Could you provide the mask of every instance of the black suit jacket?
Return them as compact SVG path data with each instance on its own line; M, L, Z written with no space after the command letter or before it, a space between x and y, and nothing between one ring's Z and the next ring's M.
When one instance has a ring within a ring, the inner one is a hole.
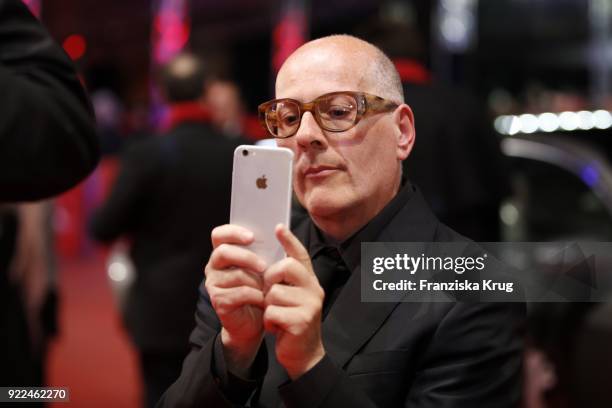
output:
M230 140L204 123L187 122L179 125L167 134L131 145L124 155L118 177L106 202L94 214L90 222L90 233L100 241L109 242L121 236L131 237L131 255L137 274L137 278L129 293L125 314L126 325L137 346L144 350L188 350L188 338L193 326L193 315L203 274L203 268L211 252L210 232L214 227L229 222L233 149L242 141L238 139Z
M311 370L292 383L274 357L273 336L266 335L268 369L262 385L253 398L255 406L277 407L281 402L287 407L513 407L519 404L521 387L522 338L519 331L525 311L524 304L466 303L361 303L360 298L360 272L354 271L323 322L323 343L327 356ZM191 336L192 350L185 361L182 374L166 393L158 405L166 407L231 407L219 385L219 380L213 373L215 342L221 326L204 290L201 295L196 316L197 326ZM430 211L418 191L414 191L401 209L379 235L377 242L401 242L462 241L466 239L439 222ZM295 228L295 232L301 240L307 236L310 220Z
M99 154L98 141L94 129L93 114L88 100L75 72L74 65L20 0L0 0L0 89L2 93L0 104L0 202L35 200L57 194L73 186L87 175L96 165Z

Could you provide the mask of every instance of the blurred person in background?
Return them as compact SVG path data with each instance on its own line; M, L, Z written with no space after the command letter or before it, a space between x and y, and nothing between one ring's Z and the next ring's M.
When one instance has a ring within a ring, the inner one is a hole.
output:
M61 193L74 186L92 171L98 162L99 150L91 107L70 60L20 0L0 0L0 88L3 92L2 113L0 117L0 334L0 386L40 386L40 360L35 345L37 323L48 287L45 273L38 269L39 275L26 273L37 269L28 268L14 256L20 254L27 239L18 232L33 231L24 225L19 226L21 210L13 202L40 200ZM29 217L20 220L28 224L36 219Z
M400 75L406 103L411 107L417 120L415 126L419 135L419 145L408 160L404 161L404 170L421 189L424 196L438 218L448 226L476 241L500 241L499 208L503 199L511 193L507 166L485 105L468 89L444 85L436 80L425 66L427 51L421 34L417 29L414 12L409 3L391 1L383 11L360 30L360 34L369 39L391 57ZM399 14L397 7L405 10ZM384 11L394 9L394 13Z
M612 393L609 386L609 374L612 370L612 352L610 346L612 342L612 303L578 302L542 303L534 305L529 318L529 330L525 369L525 390L524 407L529 408L603 408L612 406Z
M206 105L210 111L211 115L212 121L223 133L230 137L234 137L242 134L243 128L243 119L245 115L243 103L241 99L240 92L236 84L230 81L222 80L215 80L208 83L205 101Z
M205 101L206 105L210 111L213 123L226 135L230 137L244 136L252 140L258 140L268 137L261 127L256 116L251 116L246 113L244 104L240 90L235 82L229 80L219 79L214 79L208 83Z
M165 134L129 145L124 153L119 174L106 202L93 215L90 221L90 233L96 239L103 242L111 242L121 237L131 238L130 252L136 271L136 278L127 296L124 320L129 333L140 354L141 369L146 389L145 406L154 406L163 392L179 375L182 362L188 350L188 336L194 325L193 319L199 286L202 280L201 270L211 251L210 231L214 226L228 222L229 214L233 149L244 141L239 138L228 139L213 126L211 115L203 103L207 76L203 62L194 55L181 54L166 65L160 73L160 85L170 110L169 130Z

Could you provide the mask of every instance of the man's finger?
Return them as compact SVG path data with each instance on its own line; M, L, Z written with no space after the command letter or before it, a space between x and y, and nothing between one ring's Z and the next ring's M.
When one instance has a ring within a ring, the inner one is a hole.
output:
M297 260L306 266L307 266L308 270L312 270L311 265L310 257L307 251L297 237L283 224L278 224L275 230L276 236L283 247L287 255Z
M291 307L271 305L266 307L263 316L263 322L265 330L273 333L277 333L279 329L283 331L288 332L295 336L300 336L304 334L312 322L310 320L302 307Z
M264 271L264 294L275 284L286 284L296 286L307 286L308 282L309 273L301 262L293 258L289 257L273 264Z
M289 309L296 309L293 307L287 307L271 305L266 307L263 314L263 320L264 330L271 333L276 334L279 330L286 331L289 329L291 322Z
M206 279L214 286L221 288L229 288L243 286L247 286L262 290L263 286L263 278L261 274L252 273L242 269L233 269L229 270L225 270L220 273L216 273Z
M211 233L211 239L213 248L216 248L223 243L239 245L248 245L252 243L254 239L254 234L249 230L240 226L232 224L224 224L226 225L219 226L213 229Z
M262 291L246 286L240 286L242 287L228 288L215 288L209 293L212 305L216 312L220 316L230 313L236 309L245 305L250 305L264 309L264 297Z
M218 270L234 267L244 268L261 273L265 270L267 266L264 260L250 250L239 246L225 243L223 243L213 250L209 262L209 266Z
M282 306L300 306L304 302L309 293L302 288L298 287L279 284L273 284L265 295L265 303L266 307L271 305Z

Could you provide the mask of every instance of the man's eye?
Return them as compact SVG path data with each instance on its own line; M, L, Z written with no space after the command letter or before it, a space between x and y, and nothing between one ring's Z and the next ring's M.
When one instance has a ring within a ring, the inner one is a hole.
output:
M292 125L296 123L298 119L298 115L292 114L287 114L282 116L282 122L285 126L289 126Z
M341 119L346 117L349 116L351 112L351 108L346 106L331 106L327 111L327 115L332 119Z

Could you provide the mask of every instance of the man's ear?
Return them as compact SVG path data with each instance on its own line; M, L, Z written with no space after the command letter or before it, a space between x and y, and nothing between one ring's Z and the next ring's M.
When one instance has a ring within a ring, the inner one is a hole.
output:
M415 140L415 136L414 117L411 108L406 104L402 104L395 110L394 115L397 132L397 156L398 160L403 160L408 157L413 147Z

